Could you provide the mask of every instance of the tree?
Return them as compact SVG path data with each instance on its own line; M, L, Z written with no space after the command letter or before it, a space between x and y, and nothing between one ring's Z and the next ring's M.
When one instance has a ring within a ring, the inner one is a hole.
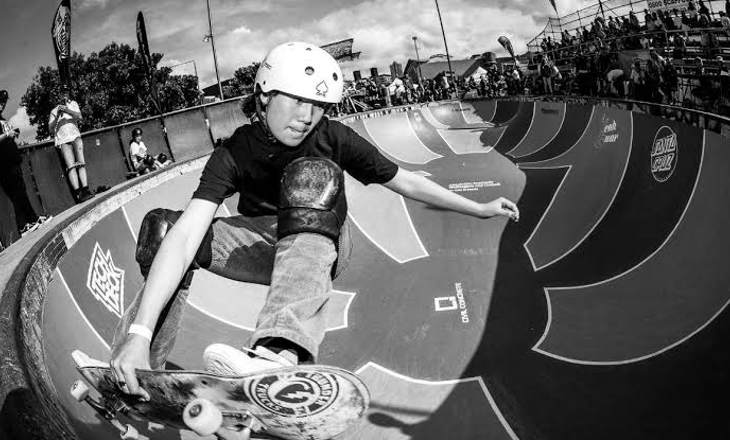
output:
M125 44L112 43L97 53L92 53L87 57L74 51L70 60L71 82L71 95L79 104L83 117L79 128L84 131L115 125L156 115L157 111L151 99L150 89L140 56L135 49ZM60 81L58 71L55 67L42 66L34 77L32 82L21 99L21 105L25 106L30 122L37 127L37 141L51 137L48 125L48 118L51 111L60 101ZM155 70L153 80L158 88L161 111L167 112L196 105L200 102L197 77L191 75L175 76L170 68L162 67ZM153 64L157 65L164 55L153 52L152 57Z
M247 66L240 67L234 72L234 76L232 80L224 89L224 98L229 98L237 96L241 96L249 94L253 92L255 80L255 76L260 64L259 62L255 62Z

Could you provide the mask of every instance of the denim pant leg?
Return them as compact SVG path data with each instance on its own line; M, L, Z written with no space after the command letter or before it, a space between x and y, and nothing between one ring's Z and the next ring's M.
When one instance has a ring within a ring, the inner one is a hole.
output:
M215 223L212 247L212 264L207 270L227 278L270 285L265 304L259 315L256 329L251 339L251 347L260 339L277 336L291 341L307 350L315 359L326 328L326 316L324 312L332 289L332 265L338 257L333 241L323 236L310 233L294 234L276 242L276 216L250 218L239 216ZM344 269L349 253L349 229L344 228L340 245L341 263L338 268Z
M306 350L312 355L312 360L316 359L326 328L326 309L331 293L332 287L331 268L337 257L333 241L321 235L309 233L301 233L285 237L276 244L276 254L270 287L265 304L259 315L256 329L251 338L252 346L260 339L272 337L288 339Z
M269 284L274 256L276 218L260 218L256 221L237 216L228 218L216 218L211 226L212 238L200 245L210 247L211 262L206 262L202 268L210 270L215 273L235 280ZM153 369L163 368L167 358L173 347L179 329L189 293L183 282L173 295L159 316L150 347L150 364ZM125 311L115 330L111 349L114 354L125 338L130 326L134 321L141 302L143 289L141 289L130 306ZM273 233L270 225L273 220Z
M252 345L260 339L268 337L280 337L290 340L308 351L316 358L326 327L325 309L332 287L332 265L337 258L337 274L344 270L350 257L351 245L348 223L344 224L337 253L331 240L321 235L308 233L292 235L276 242L276 216L249 217L235 216L215 219L211 227L212 238L200 246L210 246L211 260L201 267L221 276L234 280L271 285L265 304L260 313L256 329L251 339ZM150 359L152 368L162 368L168 355L172 349L181 321L188 294L187 288L178 288L159 317L151 345ZM136 315L142 296L140 291L133 303L126 311L115 332L112 351L116 350L121 343Z

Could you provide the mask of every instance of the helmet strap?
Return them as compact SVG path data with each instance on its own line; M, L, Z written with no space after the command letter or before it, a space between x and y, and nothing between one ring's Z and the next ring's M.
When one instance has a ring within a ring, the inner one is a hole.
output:
M263 92L259 92L256 96L256 117L261 123L267 138L270 142L274 143L278 141L269 128L267 118L266 104L263 103L261 99Z

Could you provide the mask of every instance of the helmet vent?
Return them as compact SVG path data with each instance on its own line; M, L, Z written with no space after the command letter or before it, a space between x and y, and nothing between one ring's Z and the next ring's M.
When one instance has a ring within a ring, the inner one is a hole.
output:
M313 67L309 66L308 65L305 69L305 73L310 76L314 74L315 71Z
M339 80L338 79L338 76L336 72L333 72L332 76L335 81Z

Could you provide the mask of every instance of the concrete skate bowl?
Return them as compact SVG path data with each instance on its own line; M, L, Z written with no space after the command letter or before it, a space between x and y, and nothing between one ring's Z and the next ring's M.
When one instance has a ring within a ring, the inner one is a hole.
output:
M402 109L348 117L343 121L401 165L475 201L487 201L502 195L519 202L522 216L517 224L501 218L482 220L423 206L375 186L363 186L348 177L347 188L355 245L352 262L336 283L327 311L329 325L319 361L357 371L372 390L372 406L362 424L345 439L508 439L725 438L730 434L724 402L730 385L730 317L727 310L730 288L726 254L730 239L730 153L727 140L717 134L652 116L607 107L557 103L469 101ZM132 255L143 214L156 207L182 209L196 185L206 158L199 158L114 189L57 225L37 242L14 273L3 296L2 322L11 324L3 353L17 354L17 364L3 357L3 426L9 438L117 438L114 428L71 398L67 390L77 377L69 353L78 348L97 358L108 359L113 328L144 282ZM197 270L180 332L168 368L201 368L201 353L208 343L246 344L266 294L266 286L235 282ZM131 422L148 439L195 439L194 434ZM219 216L235 213L235 198L221 205Z

